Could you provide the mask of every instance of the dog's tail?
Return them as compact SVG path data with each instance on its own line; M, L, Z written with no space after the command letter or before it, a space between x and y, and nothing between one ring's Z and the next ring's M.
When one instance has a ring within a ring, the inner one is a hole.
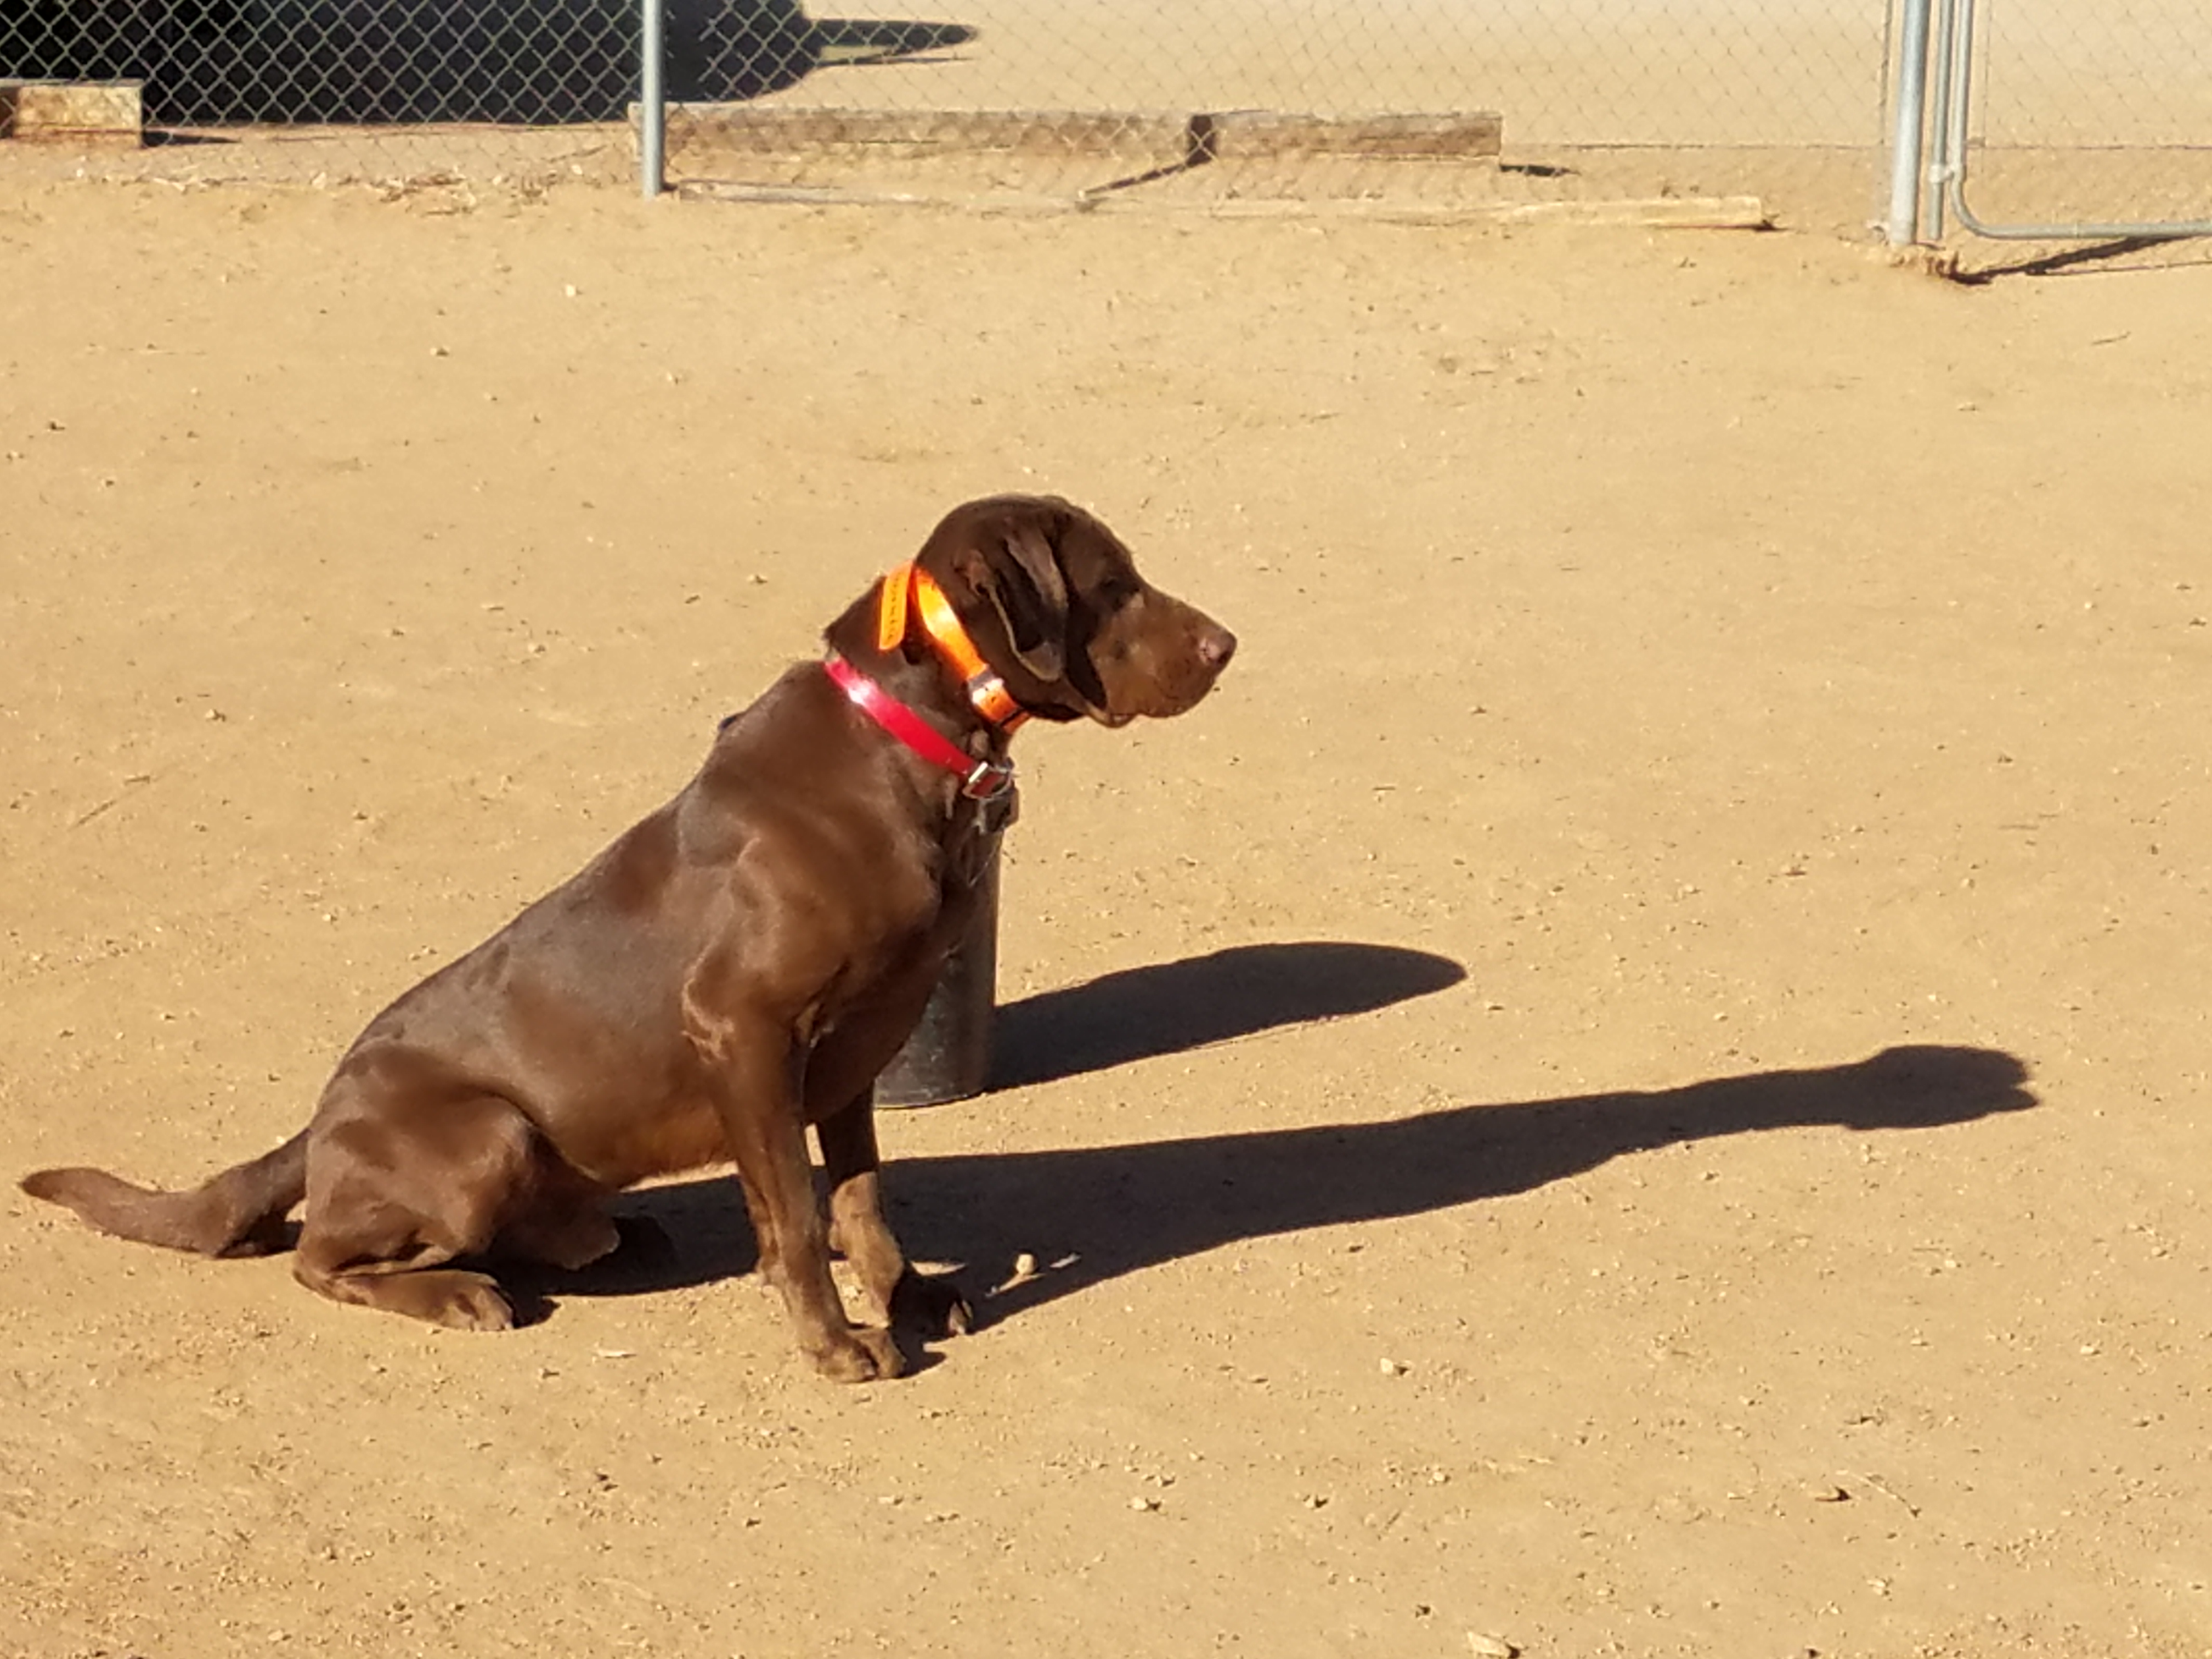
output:
M125 1239L212 1256L258 1255L285 1247L284 1218L305 1195L307 1133L305 1129L269 1153L229 1169L189 1192L167 1192L141 1188L98 1169L65 1168L37 1171L21 1181L21 1190L33 1197L62 1205L101 1231Z

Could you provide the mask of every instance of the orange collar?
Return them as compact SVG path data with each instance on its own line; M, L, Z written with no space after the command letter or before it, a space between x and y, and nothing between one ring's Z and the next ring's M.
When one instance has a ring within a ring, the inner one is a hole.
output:
M896 651L905 641L909 626L909 592L924 631L938 652L963 679L971 704L984 719L1010 733L1029 717L997 673L983 659L937 580L911 560L884 576L879 591L877 645L884 652Z

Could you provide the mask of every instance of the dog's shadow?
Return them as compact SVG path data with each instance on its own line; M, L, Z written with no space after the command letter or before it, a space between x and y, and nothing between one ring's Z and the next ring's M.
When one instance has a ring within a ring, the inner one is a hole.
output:
M1961 1047L1895 1047L1855 1063L1720 1078L1677 1088L1451 1107L1387 1121L1262 1130L1082 1149L898 1158L888 1173L896 1231L917 1260L963 1261L970 1297L983 1297L1024 1254L1047 1267L978 1302L986 1323L1115 1277L1252 1237L1440 1211L1540 1188L1624 1156L1672 1144L1821 1124L1869 1133L1929 1128L2034 1107L2025 1064L2003 1051ZM1014 1004L1001 1014L1002 1086L1039 1083L1304 1021L1370 1009L1445 988L1463 976L1455 964L1418 952L1346 945L1262 946L1132 971ZM544 1283L555 1296L628 1294L705 1282L750 1270L756 1252L732 1178L697 1178L629 1194L620 1207L665 1233L667 1249L619 1252L598 1268Z

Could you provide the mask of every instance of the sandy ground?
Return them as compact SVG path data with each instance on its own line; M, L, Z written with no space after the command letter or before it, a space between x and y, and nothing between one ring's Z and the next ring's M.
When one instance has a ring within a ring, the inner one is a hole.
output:
M840 1390L798 1363L725 1181L705 1176L628 1200L678 1237L673 1272L553 1286L550 1316L510 1336L460 1337L319 1302L276 1261L210 1263L109 1242L6 1189L0 1213L0 1651L29 1659L249 1655L1374 1655L1686 1656L2165 1659L2212 1654L2212 1112L2207 1105L2212 317L2201 263L1943 286L1823 239L740 209L574 189L537 199L0 184L0 1156L9 1171L81 1159L178 1182L265 1146L301 1122L333 1055L376 1007L564 875L689 775L713 729L956 500L1010 486L1081 498L1245 641L1217 697L1172 725L1024 735L1027 815L1008 842L1001 1089L887 1121L900 1227L919 1255L962 1270L991 1321L901 1382Z

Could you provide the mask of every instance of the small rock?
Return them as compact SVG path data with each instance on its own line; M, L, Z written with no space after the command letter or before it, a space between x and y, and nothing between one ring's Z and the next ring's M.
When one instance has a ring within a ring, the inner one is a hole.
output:
M1514 1659L1519 1650L1512 1644L1496 1635L1468 1631L1467 1639L1470 1652L1480 1659Z
M1153 1512L1160 1509L1160 1501L1156 1498L1140 1495L1131 1498L1129 1504L1131 1510L1137 1512Z
M1034 1277L1037 1270L1037 1260L1033 1253L1024 1251L1018 1254L1014 1260L1013 1271L1017 1278L1025 1279Z
M1379 1369L1384 1376L1403 1376L1411 1369L1404 1363L1385 1357L1379 1361Z
M1805 1487L1805 1494L1814 1501L1822 1503L1838 1503L1846 1501L1850 1494L1844 1488L1832 1483L1813 1483Z

